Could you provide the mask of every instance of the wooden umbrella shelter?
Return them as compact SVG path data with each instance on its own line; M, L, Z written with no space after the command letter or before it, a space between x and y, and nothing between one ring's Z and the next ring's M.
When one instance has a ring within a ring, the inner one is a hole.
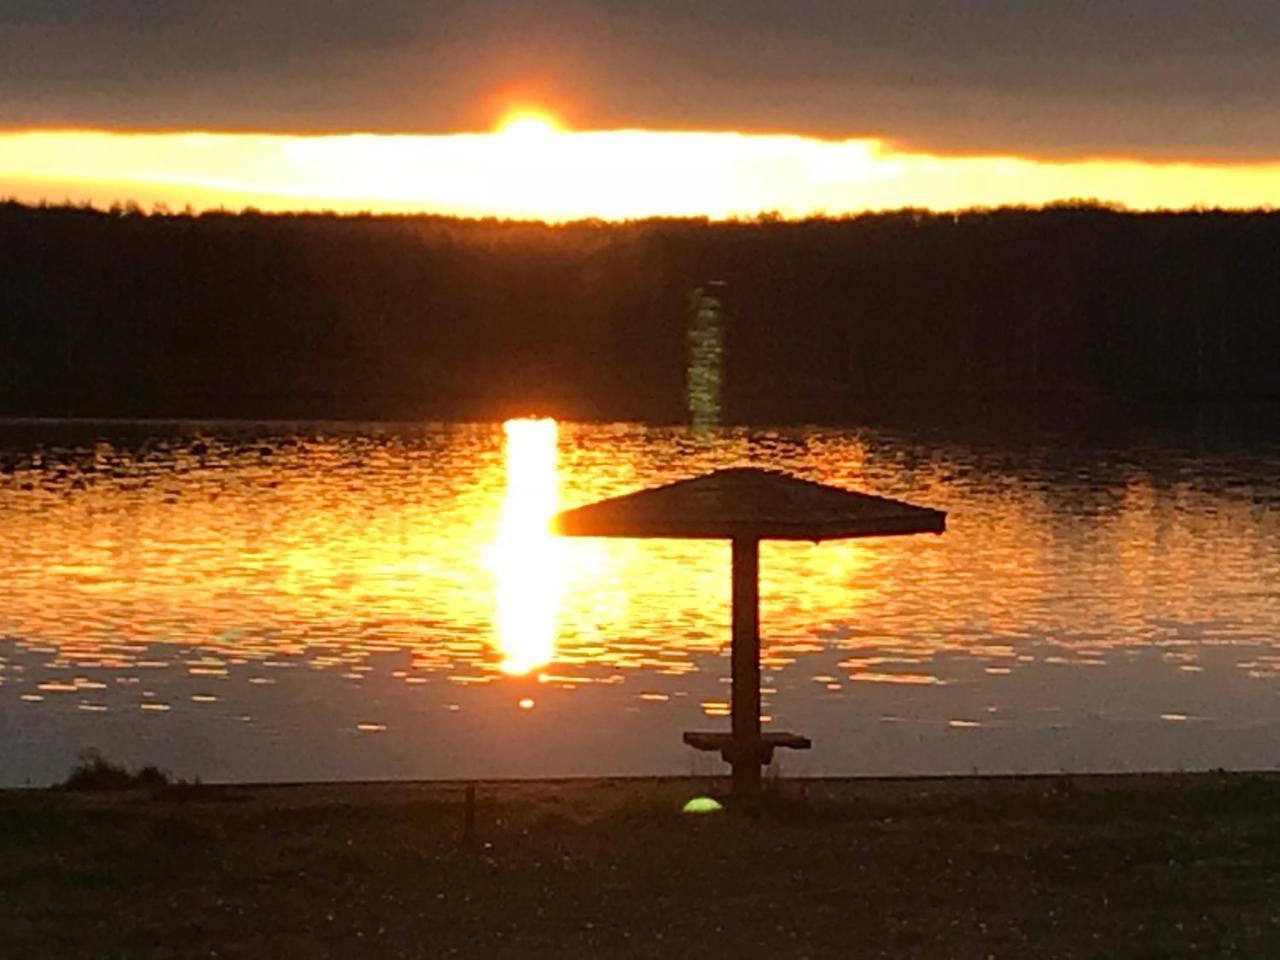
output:
M686 732L684 741L697 749L718 750L733 769L734 794L753 794L759 790L762 766L769 764L775 747L809 748L809 739L792 733L761 733L758 544L763 539L812 541L924 533L941 534L945 528L945 512L796 478L782 472L752 468L732 468L632 493L559 513L554 520L555 533L566 536L683 539L728 539L732 544L731 732Z

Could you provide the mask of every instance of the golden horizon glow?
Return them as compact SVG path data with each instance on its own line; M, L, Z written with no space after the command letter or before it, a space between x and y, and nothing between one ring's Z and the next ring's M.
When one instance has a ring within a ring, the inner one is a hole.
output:
M124 134L99 131L33 131L0 133L0 194L28 202L86 202L103 207L132 200L144 206L345 212L420 213L561 221L592 218L618 220L660 216L750 217L769 212L788 218L913 208L941 211L1090 199L1139 210L1208 207L1240 209L1272 206L1280 195L1280 161L1263 163L1156 162L1137 159L1044 160L1013 156L946 156L899 150L875 138L832 141L789 135L757 135L729 132L567 131L551 113L521 109L505 116L495 132L429 136L353 134L309 136L209 133Z
M559 609L564 590L563 566L560 541L551 534L550 523L558 508L558 481L557 462L558 426L554 419L513 419L504 423L507 482L498 535L486 557L498 580L495 619L497 645L504 658L499 668L509 675L524 675L554 659Z

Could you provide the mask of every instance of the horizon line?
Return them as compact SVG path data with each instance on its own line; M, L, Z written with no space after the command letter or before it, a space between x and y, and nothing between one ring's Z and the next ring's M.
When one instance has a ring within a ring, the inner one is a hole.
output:
M621 218L589 216L561 220L492 214L468 215L428 210L395 210L316 208L264 209L251 205L236 207L223 205L198 208L190 203L178 209L162 201L147 205L132 199L113 200L106 205L89 200L57 199L25 200L17 196L0 194L0 207L17 207L30 211L90 213L110 217L130 217L184 219L232 217L412 220L416 219L449 221L464 224L487 224L545 226L562 229L578 226L624 226L666 223L753 226L777 224L836 223L869 218L917 217L939 219L988 216L996 214L1074 212L1108 213L1132 217L1223 215L1239 216L1280 214L1280 203L1243 207L1204 204L1181 207L1134 208L1116 201L1093 198L1071 198L1040 203L1009 203L939 209L909 205L895 208L838 212L820 212L791 216L772 210L718 217L705 214L656 214Z

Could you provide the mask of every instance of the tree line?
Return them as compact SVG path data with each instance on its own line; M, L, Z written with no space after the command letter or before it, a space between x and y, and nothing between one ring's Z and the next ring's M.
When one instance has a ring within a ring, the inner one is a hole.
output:
M424 216L155 212L0 203L0 415L248 417L377 417L494 416L530 409L581 417L683 419L691 293L715 280L724 313L723 406L732 421L783 421L983 399L1005 403L1259 398L1280 395L1280 212L1133 212L1085 203L940 214L914 210L810 220L580 222L562 225Z

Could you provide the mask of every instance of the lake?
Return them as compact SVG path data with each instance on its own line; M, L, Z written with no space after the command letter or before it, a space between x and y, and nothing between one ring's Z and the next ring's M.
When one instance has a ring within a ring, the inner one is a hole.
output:
M814 750L778 757L784 776L1280 767L1280 443L1226 440L1191 429L1083 440L1055 434L950 438L943 431L858 428L701 429L622 424L122 423L0 421L0 786L54 782L87 746L127 763L155 762L182 776L222 782L710 773L722 765L681 745L682 730L728 728L729 545L716 543L558 540L546 533L552 511L722 466L753 464L949 511L947 534L761 547L765 727L810 735Z

